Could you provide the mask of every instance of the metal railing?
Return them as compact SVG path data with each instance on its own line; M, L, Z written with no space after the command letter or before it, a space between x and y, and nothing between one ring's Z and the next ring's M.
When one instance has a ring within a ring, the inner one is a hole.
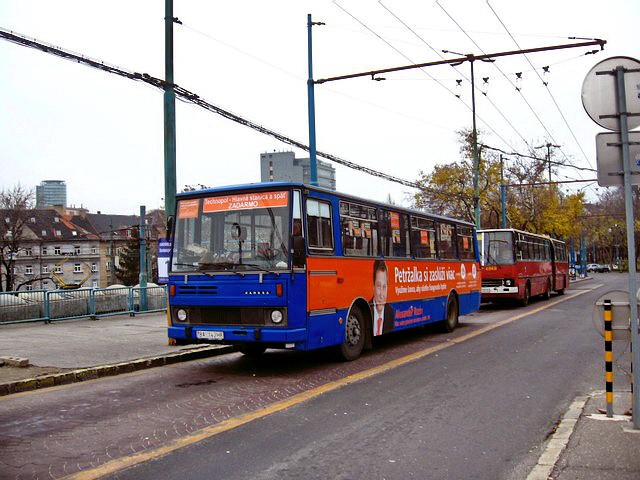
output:
M15 292L0 292L0 325L4 324L41 321L48 322L86 317L95 318L103 316L128 314L133 315L137 313L164 311L167 305L167 295L166 286L131 287L119 286L114 286L101 289L87 288L72 290L39 290Z

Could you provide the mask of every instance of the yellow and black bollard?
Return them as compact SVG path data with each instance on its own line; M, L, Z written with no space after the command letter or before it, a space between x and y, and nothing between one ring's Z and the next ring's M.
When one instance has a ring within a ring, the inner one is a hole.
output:
M613 343L612 320L612 302L608 299L604 299L604 335L605 345L606 397L606 414L609 418L613 417L613 356L612 347Z

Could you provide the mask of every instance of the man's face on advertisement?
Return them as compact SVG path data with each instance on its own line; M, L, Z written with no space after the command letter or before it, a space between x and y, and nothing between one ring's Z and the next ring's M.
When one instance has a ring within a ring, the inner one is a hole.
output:
M374 295L376 306L379 312L381 312L383 308L387 298L387 272L378 270L375 277L374 291Z

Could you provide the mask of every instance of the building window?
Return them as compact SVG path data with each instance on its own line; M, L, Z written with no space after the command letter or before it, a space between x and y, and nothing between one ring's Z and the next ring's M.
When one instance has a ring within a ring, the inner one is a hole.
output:
M42 247L41 250L41 254L43 255L47 255L48 253L47 247Z
M112 265L110 261L107 261L106 264L106 271L111 271L111 265Z
M43 237L47 235L47 231L46 230L42 230L42 235Z
M98 282L97 280L93 280L92 283L92 288L97 288L99 287Z
M82 273L81 263L76 263L75 265L74 263L74 268L73 272L76 273Z
M59 217L54 217L54 222L57 223L60 221Z
M79 246L74 246L74 255L80 255L81 251L81 247Z
M54 255L61 255L61 247L57 246L58 247L54 247Z
M98 253L97 251L97 247L93 246L91 248L91 252L92 254L96 254Z
M97 265L96 263L92 263L91 266L91 272L97 272Z
M33 253L32 248L28 247L26 248L25 249L25 253L24 251L25 256L32 256Z
M62 234L61 230L56 229L55 231L55 235L58 236L62 236Z
M25 285L25 290L28 291L32 291L33 289L33 285L29 284Z
M77 232L76 230L72 230L72 232L71 230L72 236L77 236Z
M54 268L54 273L59 274L63 273L62 267L60 265L56 265Z
M47 265L43 265L42 268L42 273L44 274L49 273L49 266Z
M25 270L25 275L33 275L33 266L31 265L26 265Z

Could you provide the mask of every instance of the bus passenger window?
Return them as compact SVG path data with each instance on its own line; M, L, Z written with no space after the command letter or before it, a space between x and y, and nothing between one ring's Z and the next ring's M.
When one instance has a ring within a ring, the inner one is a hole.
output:
M475 252L473 238L473 229L469 227L461 226L457 226L457 236L458 250L459 258L464 260L475 259Z
M436 258L436 245L435 222L432 220L411 216L411 247L415 258L423 258L432 259Z
M441 259L453 259L457 258L457 252L455 238L455 226L447 223L438 223L438 251Z
M307 202L307 222L309 249L317 253L333 253L333 241L331 215L331 205L327 202L310 199Z
M340 201L340 215L341 237L343 254L347 256L377 256L378 224L374 208L349 202Z

